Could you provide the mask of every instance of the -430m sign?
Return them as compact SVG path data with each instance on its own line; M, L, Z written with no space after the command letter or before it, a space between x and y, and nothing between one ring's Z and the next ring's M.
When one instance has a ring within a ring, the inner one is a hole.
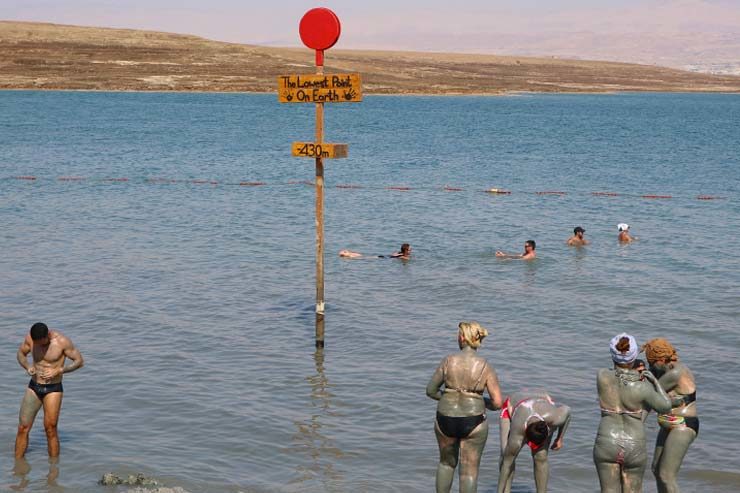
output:
M319 143L307 142L293 142L292 147L292 155L296 157L323 158L335 159L338 158L346 158L348 154L348 144Z

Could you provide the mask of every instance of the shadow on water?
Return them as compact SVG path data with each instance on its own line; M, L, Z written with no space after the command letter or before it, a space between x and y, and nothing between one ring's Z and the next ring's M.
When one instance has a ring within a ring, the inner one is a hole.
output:
M325 434L323 420L329 417L332 413L331 408L333 395L329 389L330 385L324 369L324 348L317 348L314 353L315 373L305 378L311 389L309 405L310 409L310 416L303 420L295 420L294 424L297 429L297 433L293 435L293 449L302 455L306 455L308 465L296 465L297 477L290 483L295 484L303 484L315 481L323 485L326 492L332 483L337 484L342 480L342 474L335 469L335 462L343 456L342 451L336 447L334 441Z

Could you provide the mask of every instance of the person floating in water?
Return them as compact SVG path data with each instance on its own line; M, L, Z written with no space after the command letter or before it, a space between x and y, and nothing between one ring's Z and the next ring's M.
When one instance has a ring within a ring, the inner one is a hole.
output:
M495 254L497 257L504 258L511 258L516 259L531 260L536 258L536 244L534 240L527 240L524 245L524 252L521 254L508 254L504 252L500 251L496 251Z
M45 323L35 323L17 351L17 360L31 378L22 401L19 416L19 423L15 445L15 456L17 460L23 457L27 449L29 433L39 409L44 408L44 427L47 438L48 455L56 458L59 454L59 441L57 433L57 427L63 396L62 375L76 370L82 367L84 363L82 355L68 338L58 331L50 331ZM29 364L28 353L32 354L33 363ZM69 359L73 362L65 367L65 358Z
M637 238L630 235L629 230L630 226L625 223L619 223L618 226L618 233L619 231L618 240L621 243L630 243L637 239Z
M548 451L555 429L558 433L551 447L554 451L562 448L564 435L570 421L570 410L568 406L556 405L547 393L519 393L507 397L500 414L501 454L499 462L499 472L498 493L510 493L514 476L515 460L524 445L528 445L531 450L534 466L534 475L537 493L546 493L549 476L548 459Z
M580 226L576 226L573 231L573 236L569 238L566 242L568 246L584 246L589 244L590 242L584 238L585 229Z
M464 493L473 493L477 491L477 481L480 462L488 434L488 424L486 418L485 409L500 409L502 405L502 398L496 373L484 358L478 355L477 350L489 332L475 321L459 323L457 338L460 352L444 358L434 373L426 389L427 396L438 401L435 425L435 433L438 443L440 456L436 474L436 493L447 493L451 490L455 469L460 463L459 478L459 492ZM485 399L482 394L486 390L491 399Z
M686 365L680 362L675 349L666 339L657 338L649 341L642 347L651 370L658 378L661 385L671 399L672 408L669 413L658 415L660 429L656 442L652 470L656 480L658 493L678 493L677 475L689 447L698 435L699 427L696 405L696 388L694 376Z
M663 414L671 410L671 403L670 399L654 375L648 370L639 371L634 367L639 348L634 338L630 335L623 333L611 338L610 347L614 369L600 369L597 376L597 385L601 414L601 418L593 450L593 458L598 474L602 493L641 493L644 472L647 462L647 454L644 425L644 417L651 408Z
M364 255L360 253L345 249L340 251L339 254L340 257L352 259L363 258L399 258L403 260L407 260L410 258L412 249L409 243L403 243L399 251L386 256L385 255L381 255L374 257L364 257Z

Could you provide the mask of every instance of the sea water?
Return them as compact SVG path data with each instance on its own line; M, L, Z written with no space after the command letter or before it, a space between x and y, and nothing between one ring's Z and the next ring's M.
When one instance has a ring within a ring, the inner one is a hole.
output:
M561 451L550 453L551 492L594 492L599 486L591 456L599 415L595 384L597 369L611 366L607 341L624 330L641 341L666 336L696 376L701 429L684 462L679 479L683 492L740 490L740 432L737 421L740 290L740 96L734 95L634 94L598 95L521 95L513 97L367 97L359 104L326 105L326 141L349 143L349 159L326 161L326 350L314 351L315 253L314 188L301 182L313 180L314 161L290 157L290 142L312 140L314 120L312 105L279 105L275 95L45 92L0 92L0 345L0 490L110 492L95 482L105 473L141 473L190 492L431 492L438 457L433 428L436 402L425 396L425 386L442 357L456 351L457 322L475 319L491 331L479 352L496 368L504 394L520 389L546 389L574 413ZM41 416L31 432L26 469L14 472L13 449L19 403L29 378L16 363L16 349L32 324L41 320L70 337L85 357L85 368L67 376L60 423L61 459L49 465ZM499 446L496 414L489 413L490 435L481 466L478 491L495 492ZM391 254L405 241L413 246L412 260L342 260L336 253L345 247L371 255ZM527 238L537 240L537 261L498 260L495 249L520 253ZM521 452L514 491L534 491L529 453ZM575 226L581 225L592 244L579 250L564 245ZM616 224L627 222L638 242L618 245ZM650 455L657 430L654 414L647 421ZM644 490L655 492L653 477L647 469ZM510 190L510 196L482 192L492 187ZM238 186L239 182L265 182L260 186ZM721 198L697 201L698 194Z

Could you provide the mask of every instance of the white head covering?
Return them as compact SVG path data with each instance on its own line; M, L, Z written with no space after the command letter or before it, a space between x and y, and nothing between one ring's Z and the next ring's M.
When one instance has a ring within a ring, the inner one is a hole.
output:
M624 364L632 363L637 357L639 350L638 344L633 336L625 333L622 333L613 337L610 342L610 349L612 358L615 363ZM624 337L629 338L629 350L625 352L618 351L616 347L619 342Z
M624 231L629 229L629 225L625 223L619 223L618 226L618 231Z

